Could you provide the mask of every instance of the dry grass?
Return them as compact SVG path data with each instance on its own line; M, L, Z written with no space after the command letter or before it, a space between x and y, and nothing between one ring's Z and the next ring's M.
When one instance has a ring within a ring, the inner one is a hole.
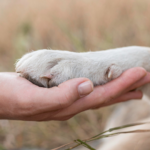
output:
M134 130L128 129L128 131L118 131L119 130L128 128L133 127L139 126L138 127L140 128L139 125L149 124L150 122L144 122L146 123L141 122L143 123L135 123L121 126L112 128L109 129L100 133L93 137L86 139L80 140L82 139L77 139L70 143L68 143L57 148L51 149L54 150L60 150L62 149L67 150L71 150L75 148L77 148L82 145L82 146L86 147L86 148L91 150L95 150L95 148L91 147L89 143L88 142L97 140L110 137L122 134L137 133L139 133L150 132L150 129L140 129L135 130L134 128ZM112 133L113 131L117 131L116 132Z
M150 46L150 21L149 17L150 11L150 0L132 0L128 1L122 0L81 0L83 1L75 0L41 0L24 0L26 1L14 0L12 1L6 0L0 2L0 71L14 71L14 66L15 60L28 51L43 48L62 49L62 50L66 49L72 51L82 51L93 50L91 51L132 45ZM1 121L0 126L0 144L8 149L12 148L27 147L53 148L71 141L78 138L83 139L94 135L100 132L104 126L107 117L109 113L108 108L92 111L88 111L78 115L68 121L62 122L49 122L45 123L6 121Z

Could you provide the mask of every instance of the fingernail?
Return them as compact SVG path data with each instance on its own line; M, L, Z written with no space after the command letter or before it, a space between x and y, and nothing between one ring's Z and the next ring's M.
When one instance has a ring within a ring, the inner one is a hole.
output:
M78 86L78 90L80 97L86 96L87 95L93 91L93 84L89 81L87 81L83 83Z

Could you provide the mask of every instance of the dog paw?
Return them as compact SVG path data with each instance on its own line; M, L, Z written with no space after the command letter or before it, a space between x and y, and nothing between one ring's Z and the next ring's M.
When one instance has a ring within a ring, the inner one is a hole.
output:
M75 78L84 77L88 78L93 82L94 86L104 84L118 77L122 72L122 70L118 65L114 64L110 64L112 63L106 65L104 62L100 62L92 58L87 57L79 53L75 53L66 51L50 50L39 50L27 54L22 57L16 64L16 72L21 74L19 75L23 77L35 84L42 87L51 87L56 86L65 81Z
M27 79L33 83L39 86L44 87L49 87L56 86L65 81L74 78L75 76L79 76L81 75L76 75L75 71L78 70L82 69L81 68L80 63L77 67L76 63L78 62L79 56L76 56L79 54L74 53L72 56L72 53L66 51L48 50L39 50L27 54L22 57L16 64L16 72L21 74L19 75ZM78 73L79 74L80 74L79 70Z

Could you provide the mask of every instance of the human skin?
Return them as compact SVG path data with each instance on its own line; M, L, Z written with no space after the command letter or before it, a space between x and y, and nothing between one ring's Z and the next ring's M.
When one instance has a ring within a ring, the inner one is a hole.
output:
M133 90L145 84L150 82L150 73L146 72L143 68L137 67L139 68L133 68L126 71L118 78L104 85L98 86L93 88L93 86L90 80L86 78L78 78L69 80L61 84L57 87L49 88L38 87L27 80L21 77L16 73L0 73L0 82L1 86L0 95L0 119L20 120L33 121L64 120L70 119L70 118L79 113L86 110L91 109L99 108L117 103L133 99L142 99L142 92Z

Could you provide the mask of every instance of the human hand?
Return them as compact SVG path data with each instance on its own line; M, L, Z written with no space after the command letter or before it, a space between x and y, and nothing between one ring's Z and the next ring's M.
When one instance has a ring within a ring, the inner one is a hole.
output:
M18 74L14 73L0 73L0 81L1 85L0 96L0 119L25 120L36 121L59 120L66 120L83 111L94 108L97 108L128 100L133 99L142 99L142 91L131 91L137 88L149 82L150 82L150 73L147 73L144 69L140 68L132 68L123 73L120 77L104 85L93 88L91 81L85 78L79 78L70 80L65 82L61 84L57 87L50 88L50 89L39 87L33 84L27 80L18 76Z

